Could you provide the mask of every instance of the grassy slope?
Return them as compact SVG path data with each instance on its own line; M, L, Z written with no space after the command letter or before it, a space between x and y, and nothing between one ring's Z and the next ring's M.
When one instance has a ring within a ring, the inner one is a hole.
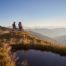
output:
M2 47L0 47L0 66L15 66L15 63L14 63L9 55L8 50L6 48Z
M0 42L3 43L1 42L8 43L12 46L12 48L16 50L23 49L35 49L45 51L51 51L57 53L61 55L66 55L66 46L61 45L57 45L54 41L44 40L42 40L38 37L31 35L31 33L29 32L13 32L15 33L11 32L13 33L7 33L0 36Z
M26 49L24 50L29 49L34 49L44 51L49 51L57 53L61 55L66 55L66 46L58 45L54 42L52 41L46 40L42 40L39 38L32 35L31 36L29 32L9 32L11 33L7 33L0 35L0 66L15 66L15 64L13 60L11 58L8 52L8 48L4 47L2 47L3 43L5 46L5 44L9 44L12 48L12 51L16 51L22 49Z

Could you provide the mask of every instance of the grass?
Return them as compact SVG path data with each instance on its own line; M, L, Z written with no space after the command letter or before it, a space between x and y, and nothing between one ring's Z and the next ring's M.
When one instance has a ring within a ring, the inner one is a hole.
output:
M9 55L8 50L5 48L1 47L0 50L0 66L15 66L15 63L14 63Z
M35 44L25 44L27 45L21 44L14 45L16 44L10 46L12 46L12 51L23 50L21 49L26 50L33 49L43 51L50 51L54 53L56 53L62 56L66 56L66 47L57 46L47 45Z
M11 46L12 46L13 50L14 51L22 49L26 49L24 50L29 49L34 49L44 51L49 51L60 54L61 55L66 55L66 46L60 45L59 45L56 43L52 41L45 40L41 40L41 39L35 36L29 34L31 33L27 32L24 32L26 31L22 32L18 31L20 32L14 32L8 33L1 35L0 34L0 38L1 42L0 40L1 44L2 42L7 43Z

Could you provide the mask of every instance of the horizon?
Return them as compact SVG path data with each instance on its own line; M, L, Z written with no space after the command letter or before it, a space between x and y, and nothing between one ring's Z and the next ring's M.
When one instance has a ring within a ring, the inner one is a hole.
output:
M26 26L23 26L24 29L66 29L66 27L61 26L63 27L52 26L42 27L35 26L33 27ZM12 26L1 26L3 27L12 28ZM17 26L16 26L17 28L19 27Z
M11 26L11 24L15 21L17 25L20 20L22 22L24 27L32 27L33 28L38 27L42 28L43 27L47 28L45 27L50 28L48 27L53 28L63 28L61 27L66 28L66 0L27 0L29 1L25 0L0 0L0 9L1 7L0 12L0 25L5 26Z

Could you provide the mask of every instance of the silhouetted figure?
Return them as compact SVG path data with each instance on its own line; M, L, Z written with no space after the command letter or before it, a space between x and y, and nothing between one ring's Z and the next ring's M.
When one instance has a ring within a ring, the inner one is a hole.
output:
M14 21L12 25L14 31L15 29L16 31L16 26Z
M18 26L20 31L24 30L23 29L21 22L19 22Z

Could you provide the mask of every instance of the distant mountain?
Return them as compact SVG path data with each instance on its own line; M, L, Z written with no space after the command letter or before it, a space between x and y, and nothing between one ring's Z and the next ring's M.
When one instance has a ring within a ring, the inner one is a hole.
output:
M8 30L12 30L11 29L10 27L6 27L0 26L0 30L4 31Z
M66 28L58 28L52 29L42 28L39 28L35 29L29 29L27 30L31 31L42 34L43 35L53 38L57 36L59 36L66 35Z
M66 44L66 35L62 35L64 36L59 36L54 38L55 40L63 44Z
M9 33L10 30L13 30L11 28L5 27L0 26L0 34Z
M52 39L50 37L42 35L42 34L31 31L29 31L31 34L32 35L42 39Z
M59 44L56 40L47 36L43 35L42 34L31 31L27 30L29 33L30 31L31 36L34 36L39 38L43 40L46 40L52 42Z

